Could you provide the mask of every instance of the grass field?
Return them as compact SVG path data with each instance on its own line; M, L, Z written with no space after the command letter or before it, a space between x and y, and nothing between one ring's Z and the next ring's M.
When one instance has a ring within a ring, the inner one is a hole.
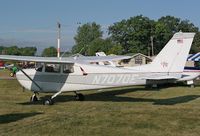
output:
M37 104L32 104L28 102L31 95L31 92L22 89L16 80L0 80L0 135L15 136L25 136L29 135L34 136L56 136L54 135L63 136L94 136L98 135L109 136L200 136L200 87L192 88L185 86L163 88L158 90L149 90L142 87L127 88L108 90L100 92L90 91L82 92L85 94L86 100L82 102L73 101L73 93L62 94L55 99L56 103L52 106L44 106L40 100ZM41 99L46 95L40 94Z
M1 69L0 72L0 77L9 77L10 71L6 69L4 70L5 69Z

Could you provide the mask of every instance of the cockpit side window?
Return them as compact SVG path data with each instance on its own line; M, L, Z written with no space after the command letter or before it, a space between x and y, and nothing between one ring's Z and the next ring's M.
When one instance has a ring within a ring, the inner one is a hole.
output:
M73 73L74 71L74 69L73 64L64 64L63 67L63 73L67 73L65 74L69 73Z
M60 64L46 64L45 67L45 72L56 73L60 73Z

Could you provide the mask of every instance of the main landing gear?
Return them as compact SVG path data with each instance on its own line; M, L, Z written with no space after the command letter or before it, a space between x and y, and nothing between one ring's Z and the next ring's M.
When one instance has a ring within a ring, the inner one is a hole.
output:
M45 100L44 100L43 104L46 105L53 105L54 104L54 100L53 99L58 95L62 92L61 91L59 92L58 92L52 96L52 97ZM74 91L75 94L74 99L77 101L84 101L84 99L85 99L83 94L75 92Z
M62 93L62 91L58 91L60 92L55 93L52 97L45 100L44 100L43 104L46 105L53 105L54 103L53 99L58 95Z

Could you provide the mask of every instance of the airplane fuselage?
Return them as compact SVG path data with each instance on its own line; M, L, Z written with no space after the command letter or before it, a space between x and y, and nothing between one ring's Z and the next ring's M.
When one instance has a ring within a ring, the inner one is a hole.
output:
M61 92L70 91L74 91L83 90L94 89L107 88L121 86L136 85L140 85L145 84L145 80L138 79L139 74L129 70L128 71L124 69L104 67L104 66L97 68L94 66L87 66L87 68L85 68L85 66L86 65L82 66L78 65L80 66L74 66L74 72L72 73L62 73L64 72L54 73L41 71L41 72L36 71L36 69L26 69L22 70L33 80L31 80L25 75L20 70L16 75L17 79L22 86L29 90L31 90L37 92L54 92L63 91ZM109 71L106 73L102 71Z
M143 85L150 84L150 83L146 78L146 77L157 76L164 76L169 75L169 73L163 72L155 73L157 72L151 72L143 70L144 71L138 71L138 70L113 67L105 66L97 66L88 64L77 64L73 65L73 72L69 73L65 73L64 74L62 64L60 67L60 71L58 72L46 72L44 68L40 72L35 69L26 69L22 70L29 76L27 77L23 72L19 71L16 75L17 79L22 86L29 90L36 92L56 92L60 91L64 92L71 91L78 91L83 90L98 89L116 87L126 86L139 85ZM176 74L180 75L180 73L174 73L172 74Z

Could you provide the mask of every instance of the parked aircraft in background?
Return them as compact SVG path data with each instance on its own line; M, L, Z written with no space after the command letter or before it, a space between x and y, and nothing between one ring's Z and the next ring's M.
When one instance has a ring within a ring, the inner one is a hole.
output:
M10 69L15 65L13 64L2 64L4 65L0 65L0 69L7 69L5 68Z
M198 79L200 76L200 68L196 67L186 67L185 66L184 70L183 74L184 73L181 79L178 80L180 81L184 81L188 84L186 85L191 85L192 88L194 85L194 80Z
M117 67L102 65L92 65L88 63L95 62L101 62L117 60L123 59L127 59L129 57L115 56L109 56L87 57L63 58L55 58L18 56L0 55L0 59L5 60L24 61L28 61L35 62L39 63L37 69L21 69L16 74L17 79L21 85L27 89L35 93L31 98L32 103L33 102L38 100L37 93L56 93L50 98L45 100L43 104L53 104L53 99L58 95L64 92L74 92L76 100L84 100L84 95L78 92L84 90L97 89L117 87L139 85L146 85L156 81L158 82L169 81L178 81L184 76L184 72L183 72L187 57L192 44L195 33L184 33L180 32L175 34L153 61L151 64L143 65L130 68Z

